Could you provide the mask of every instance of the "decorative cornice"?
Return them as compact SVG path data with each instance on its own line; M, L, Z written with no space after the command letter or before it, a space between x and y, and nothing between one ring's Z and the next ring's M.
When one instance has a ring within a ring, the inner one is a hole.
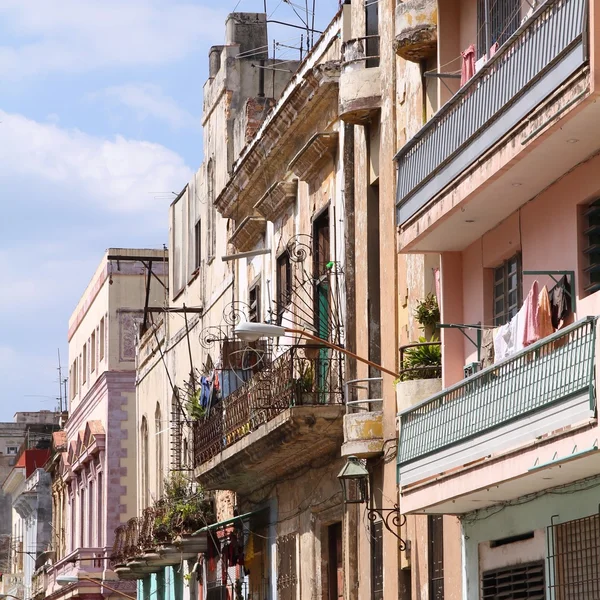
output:
M266 230L266 219L258 216L250 216L243 219L231 236L229 242L233 244L238 251L243 252L252 250L264 234Z
M253 146L237 165L228 183L215 201L215 205L224 217L240 219L250 215L257 198L261 198L275 182L285 179L288 162L298 153L298 143L302 141L316 129L323 116L328 114L327 107L333 108L337 113L340 61L331 61L313 66L279 108L273 109L278 113L261 133Z
M254 209L261 215L271 222L275 221L282 215L286 208L294 203L297 197L298 181L295 179L291 181L278 181L274 183L254 206Z
M311 179L320 169L326 160L334 156L337 148L339 135L338 132L321 132L313 135L304 146L291 161L289 165L289 170L293 172L300 180L307 181Z

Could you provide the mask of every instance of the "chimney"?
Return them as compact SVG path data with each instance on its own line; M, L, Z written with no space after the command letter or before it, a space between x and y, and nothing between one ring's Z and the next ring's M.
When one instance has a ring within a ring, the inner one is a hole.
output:
M226 20L226 45L240 45L240 54L244 54L244 58L261 59L268 59L268 46L267 23L266 14L262 13L230 13Z

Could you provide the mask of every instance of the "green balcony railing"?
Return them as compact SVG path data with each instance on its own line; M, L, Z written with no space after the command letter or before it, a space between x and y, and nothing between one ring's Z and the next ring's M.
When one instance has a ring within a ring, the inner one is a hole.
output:
M575 396L589 393L590 409L595 410L594 383L594 370L596 317L588 317L541 340L508 359L485 369L415 406L400 413L400 434L398 463L402 465L434 453Z

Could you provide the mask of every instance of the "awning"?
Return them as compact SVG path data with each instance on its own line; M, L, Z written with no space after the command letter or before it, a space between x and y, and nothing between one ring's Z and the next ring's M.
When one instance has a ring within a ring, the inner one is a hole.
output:
M245 513L241 515L238 515L226 520L209 525L200 529L194 533L194 535L223 528L223 529L234 524L236 522L242 520L247 519L252 516L258 514L268 509L265 508Z

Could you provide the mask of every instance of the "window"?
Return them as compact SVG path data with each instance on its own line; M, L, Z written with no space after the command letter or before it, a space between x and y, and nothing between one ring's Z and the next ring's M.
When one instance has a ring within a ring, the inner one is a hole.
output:
M214 205L215 197L215 182L214 161L211 157L208 162L207 167L207 210L207 233L208 255L209 262L215 256L216 250L216 210Z
M478 33L477 46L477 54L478 58L483 56L488 52L487 43L487 34L488 28L485 21L486 11L486 3L489 3L489 45L492 46L497 43L501 45L508 40L519 26L521 21L520 4L520 0L478 0L477 11L477 29Z
M379 67L379 42L378 11L378 2L369 1L371 2L365 2L365 17L366 27L365 36L365 55L367 56L366 65L367 68L375 67Z
M91 547L95 547L94 524L94 507L97 503L94 498L94 482L90 480L88 490L88 513L86 522L86 526L88 529L88 543Z
M585 292L592 293L600 289L600 200L596 200L584 211L586 244L584 251L586 257L584 270Z
M172 207L172 248L171 252L172 260L172 270L173 292L174 296L178 295L184 285L184 254L183 250L184 222L184 201L182 193L175 201Z
M98 498L97 507L97 541L98 547L102 547L104 543L104 533L103 496L103 473L98 471L97 478L97 494Z
M494 325L497 326L505 324L515 316L520 308L522 303L522 271L520 254L517 254L506 261L500 266L494 270Z
M84 488L80 488L80 498L79 502L80 516L79 530L80 536L80 547L82 548L86 547L86 521L85 514L86 510L85 497L85 492Z
M596 514L591 516L559 524L553 525L548 528L548 550L551 597L560 600L583 600L600 598L600 516Z
M287 250L277 258L277 271L276 275L277 297L277 318L279 325L281 322L282 316L291 298L292 290L292 281L291 264L288 251Z
M100 321L99 332L99 360L103 360L105 356L105 319L103 316Z
M372 524L371 529L371 588L372 586L371 596L372 600L383 600L384 597L383 592L383 525L381 520Z
M482 587L481 596L482 600L494 600L498 598L517 598L525 600L542 600L546 599L544 572L544 560L532 563L515 565L494 570L487 571L482 574ZM584 597L575 596L580 599Z
M260 303L261 305L260 285L257 283L250 288L249 293L249 322L261 322L261 310Z
M91 335L90 348L90 364L91 372L94 372L96 368L96 333L94 330Z
M313 271L315 279L319 279L327 274L328 270L327 266L330 261L330 243L329 220L329 211L325 210L313 221Z
M196 270L200 268L201 264L201 222L200 220L195 224L194 235L194 269Z
M84 344L82 354L82 379L81 377L82 384L85 384L87 379L87 344Z
M156 457L155 461L156 467L156 486L157 498L161 498L163 491L163 463L162 442L162 438L167 428L163 432L161 410L159 403L157 402L155 413L155 451Z
M145 415L142 419L140 431L140 454L142 463L141 474L141 502L142 508L147 508L149 505L149 478L148 437L148 424Z
M18 451L18 447L16 446L7 446L6 449L6 454L9 455L16 455Z
M444 560L443 553L444 549L443 544L443 515L428 515L428 553L429 575L429 600L444 600Z

